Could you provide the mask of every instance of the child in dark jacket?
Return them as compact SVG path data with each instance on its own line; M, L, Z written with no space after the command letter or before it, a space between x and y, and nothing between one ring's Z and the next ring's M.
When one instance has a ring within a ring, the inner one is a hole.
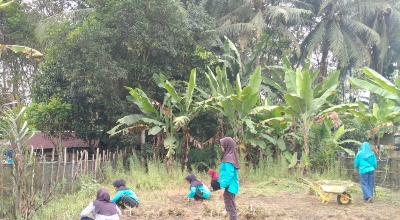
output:
M113 185L114 189L118 192L116 194L111 200L111 202L113 202L123 209L127 206L132 207L138 207L139 203L139 201L137 197L134 192L130 189L126 187L125 182L123 179L119 179L115 181L114 180Z
M215 170L211 169L210 168L208 172L207 172L211 178L211 188L215 191L220 189L220 184L218 182L219 176Z

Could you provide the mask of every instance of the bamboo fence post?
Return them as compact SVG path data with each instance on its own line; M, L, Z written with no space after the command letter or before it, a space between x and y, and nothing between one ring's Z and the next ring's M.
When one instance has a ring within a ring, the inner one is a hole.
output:
M32 169L31 184L31 195L35 195L34 188L34 179L35 173L36 157L36 152L34 152L34 157L32 165ZM30 149L33 151L33 148Z
M85 161L86 175L88 174L89 169L88 162L89 156L88 151L85 150Z
M74 148L72 153L71 168L71 186L73 184L74 180L74 167L75 169L74 164L75 160L74 155Z
M78 175L82 175L83 171L83 166L82 162L83 156L84 156L82 150L80 153L80 174Z
M46 155L44 155L43 151L43 147L42 150L42 174L41 181L42 185L41 183L41 189L39 190L43 191L45 180L45 167L46 159Z
M97 148L96 153L95 170L94 168L94 179L97 180L97 162L99 158L99 148Z
M92 172L94 173L95 163L95 154L92 154L92 158L91 171Z
M50 185L52 181L55 181L53 180L54 168L54 158L55 150L53 147L52 153L51 166Z
M64 149L64 162L63 173L62 177L64 178L62 178L64 181L66 168L67 156L67 151L65 147Z
M56 177L56 183L60 182L59 181L60 167L61 163L62 155L61 156L59 151L58 160L57 174Z
M3 173L3 160L1 160L0 175L0 198L4 198L3 195L3 186L4 188L3 183L4 176ZM3 151L2 146L0 146L0 152L2 155Z
M116 153L113 153L112 158L113 156L113 162L116 170L117 168L116 155L118 153L114 152Z
M102 164L104 167L105 159L105 150L103 150L103 164Z

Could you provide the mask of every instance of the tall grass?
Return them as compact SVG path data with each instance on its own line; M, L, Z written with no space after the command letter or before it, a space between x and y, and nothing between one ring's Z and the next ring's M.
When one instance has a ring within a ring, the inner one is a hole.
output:
M34 214L33 219L79 219L79 214L83 208L95 199L96 192L100 188L106 188L112 197L115 192L112 186L113 181L121 178L125 180L128 188L130 188L138 195L141 205L141 210L147 209L149 210L164 202L168 202L171 198L179 195L183 198L188 192L188 185L184 179L189 172L182 171L180 163L173 163L172 168L167 170L165 164L156 160L148 161L148 172L147 174L137 158L131 157L128 161L128 165L124 166L122 162L118 163L116 169L112 168L111 164L106 164L101 170L100 175L102 180L99 184L93 180L92 176L83 176L78 180L74 186L75 191L55 199L40 209ZM240 159L241 168L239 171L239 176L241 184L241 193L250 193L256 195L266 195L278 191L307 192L307 186L302 182L299 168L288 168L288 163L284 157L278 158L267 157L260 160L259 164L255 167L247 165L242 157ZM315 179L340 179L339 172L339 164L335 163L324 173L312 173L306 178ZM200 172L195 169L193 172L198 178L201 181L208 186L210 179L206 172ZM219 167L215 167L216 170L219 171Z

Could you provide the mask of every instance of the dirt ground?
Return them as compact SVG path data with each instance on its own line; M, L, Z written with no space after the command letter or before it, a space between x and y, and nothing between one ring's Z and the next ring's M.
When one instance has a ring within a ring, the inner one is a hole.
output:
M339 205L335 197L327 204L322 204L316 195L308 193L278 192L268 196L262 195L256 196L252 193L244 191L237 196L236 202L238 210L239 219L286 219L284 220L298 219L311 220L316 219L320 220L327 219L361 219L365 220L396 219L400 219L400 200L394 195L380 199L378 196L373 203L367 203L363 201L361 195L355 195L350 205ZM121 220L134 219L158 219L169 220L192 219L196 220L205 219L228 219L228 217L222 215L224 208L223 200L219 200L219 192L212 192L211 198L201 203L191 202L187 202L184 198L185 194L180 193L168 195L162 201L147 205L134 209L131 217L127 211ZM397 191L392 194L400 195Z

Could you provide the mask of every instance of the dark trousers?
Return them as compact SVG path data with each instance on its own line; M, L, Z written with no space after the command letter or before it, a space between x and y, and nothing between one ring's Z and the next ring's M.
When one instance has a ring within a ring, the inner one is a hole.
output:
M219 182L213 180L212 182L211 180L211 186L214 191L219 190L220 189L220 185Z
M125 195L123 195L120 199L116 201L116 205L122 209L125 209L126 207L126 206L134 208L134 207L138 207L139 204L132 198L129 197Z
M235 201L235 194L233 194L225 190L223 195L224 199L225 207L226 211L229 213L230 219L231 220L237 220L237 213Z
M82 217L81 220L95 220L93 218L89 217Z
M194 196L194 200L197 201L205 199L205 197L204 199L202 195L204 194L198 189L197 188L195 195Z

